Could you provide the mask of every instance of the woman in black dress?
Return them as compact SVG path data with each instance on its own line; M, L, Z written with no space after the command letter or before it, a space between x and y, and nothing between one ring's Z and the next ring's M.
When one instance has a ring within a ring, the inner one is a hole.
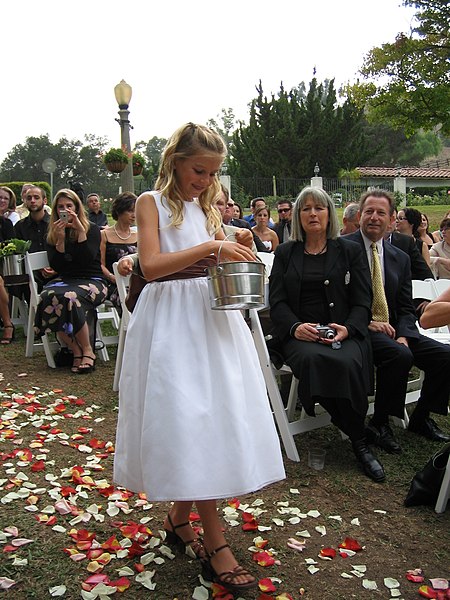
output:
M282 351L286 361L299 381L299 398L306 412L312 416L317 402L330 413L332 422L350 437L354 452L367 475L379 483L385 479L383 467L369 450L366 443L364 421L368 406L367 396L373 391L373 373L368 327L371 317L371 285L370 274L361 249L357 243L338 237L339 225L333 201L323 189L306 187L299 195L292 210L291 240L277 247L270 279L269 298L271 318L281 342ZM322 339L317 328L320 324L334 329L331 339Z
M91 343L87 321L87 314L94 315L94 308L105 301L107 290L100 263L100 229L94 224L89 222L84 207L76 193L68 189L63 189L57 192L53 202L47 237L47 250L50 266L58 273L57 277L43 287L35 321L36 331L39 335L51 331L56 332L60 340L73 352L74 358L72 371L79 374L88 373L95 369L95 354Z
M101 242L100 246L101 254L101 265L104 276L107 281L108 291L108 297L121 315L121 306L116 284L115 276L113 272L113 263L118 261L124 256L137 253L137 231L131 228L135 225L135 209L136 195L131 192L124 192L113 201L111 214L116 223L111 227L106 228L101 231Z

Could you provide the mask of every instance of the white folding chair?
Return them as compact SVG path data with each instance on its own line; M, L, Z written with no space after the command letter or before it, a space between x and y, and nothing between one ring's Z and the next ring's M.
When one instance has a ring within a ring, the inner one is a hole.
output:
M11 320L14 326L22 326L25 336L27 335L28 315L28 307L27 303L23 300L16 297L17 296L12 296L11 303Z
M298 381L293 375L287 409L284 406L276 379L276 374L286 374L292 372L286 364L278 371L272 366L257 310L252 308L249 313L250 328L258 355L268 394L270 403L283 445L287 455L292 460L298 462L300 459L293 435L316 429L331 424L330 414L324 412L313 417L305 416L303 409L299 418L293 420L296 407Z
M30 297L30 302L28 310L28 317L26 346L25 357L32 357L35 350L44 350L49 368L56 368L53 356L58 347L57 341L51 342L47 334L42 335L41 342L35 341L34 326L34 322L37 308L40 298L37 285L34 276L34 271L49 267L48 257L46 251L41 252L27 253L25 257L25 269L29 277Z
M445 511L447 504L450 498L450 455L449 455L444 475L437 501L435 507L435 513L442 513Z
M119 339L118 333L113 335L105 335L102 330L102 323L109 322L113 328L119 331L120 319L116 309L109 301L106 301L96 308L97 316L96 335L96 339L99 343L99 348L96 348L104 362L109 361L109 354L107 350L107 346L118 345Z
M119 383L122 366L124 347L127 329L130 317L130 313L125 304L125 300L129 283L130 276L121 276L118 270L118 264L116 261L113 265L113 270L116 280L117 288L122 310L122 315L119 327L118 346L117 350L113 386L113 391L118 391L119 387Z

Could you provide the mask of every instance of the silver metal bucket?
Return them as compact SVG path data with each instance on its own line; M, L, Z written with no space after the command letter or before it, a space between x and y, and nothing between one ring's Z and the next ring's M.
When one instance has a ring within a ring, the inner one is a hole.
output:
M2 257L1 262L1 269L4 276L10 276L25 275L25 256L18 254L13 254L8 256Z
M211 308L215 310L238 310L254 308L258 309L265 306L265 265L260 262L225 262L212 267L208 267L208 283Z

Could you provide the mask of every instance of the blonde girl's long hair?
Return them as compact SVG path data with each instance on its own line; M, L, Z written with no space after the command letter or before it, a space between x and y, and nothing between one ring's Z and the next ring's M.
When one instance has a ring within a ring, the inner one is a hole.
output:
M48 228L47 239L48 243L52 245L56 245L56 233L54 224L59 218L57 210L57 206L58 200L62 197L69 199L74 203L77 216L86 233L90 230L90 224L85 209L80 199L76 193L69 189L61 189L56 194L53 199L50 219ZM69 229L69 236L71 240L75 240L77 235L73 229Z
M178 227L183 221L183 205L184 198L176 178L175 165L176 160L207 153L217 155L223 159L226 157L227 151L224 141L216 132L205 126L187 123L175 131L168 141L163 151L161 158L158 178L154 188L159 191L168 203L172 218L172 226ZM218 175L212 184L199 196L198 200L207 220L207 229L209 233L215 233L221 226L221 218L214 206L214 200L221 189Z

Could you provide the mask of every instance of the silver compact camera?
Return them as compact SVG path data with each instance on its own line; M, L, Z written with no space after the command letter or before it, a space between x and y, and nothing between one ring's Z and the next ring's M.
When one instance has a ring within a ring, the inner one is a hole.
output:
M333 339L337 333L335 329L331 327L322 325L320 325L316 327L318 334L320 338L329 339Z
M324 325L317 325L316 329L320 338L324 339L331 340L336 336L337 332L334 328ZM341 348L341 342L337 341L331 344L332 349L337 349Z

